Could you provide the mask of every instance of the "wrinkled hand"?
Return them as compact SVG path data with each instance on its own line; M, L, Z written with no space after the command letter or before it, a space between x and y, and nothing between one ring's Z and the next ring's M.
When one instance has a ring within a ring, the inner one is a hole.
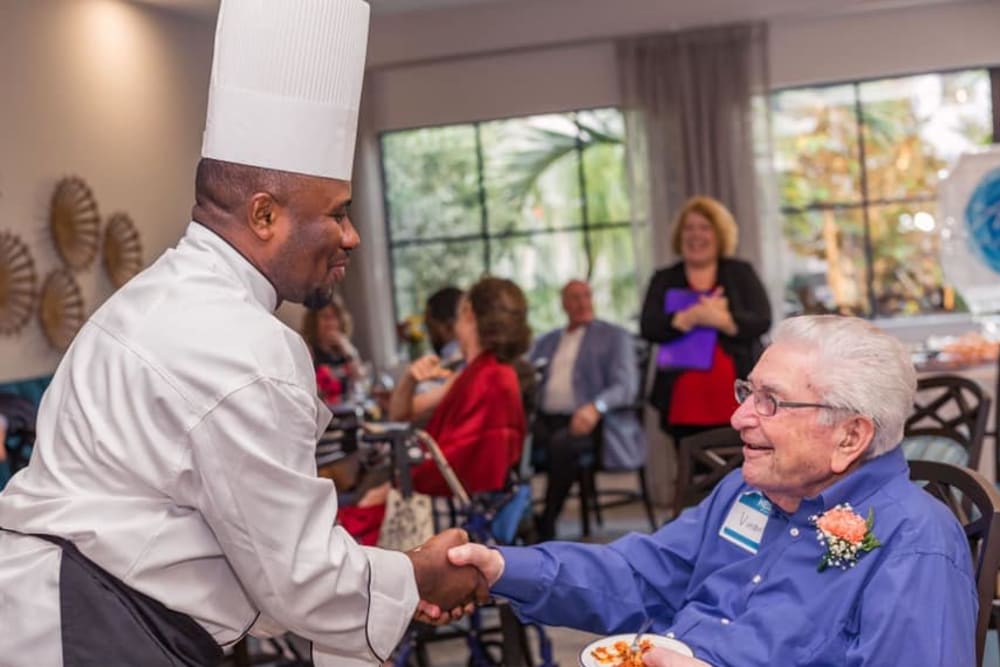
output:
M436 535L422 545L406 553L412 562L419 595L422 601L429 604L422 606L423 611L444 610L456 610L474 602L485 602L488 598L488 585L478 570L470 565L457 565L448 559L448 549L468 543L468 535L462 529L452 528Z
M478 569L488 586L492 587L503 573L505 562L500 552L479 544L467 543L448 550L448 557L451 563L457 566L473 566Z
M602 417L593 403L589 403L580 407L572 416L569 427L570 433L575 436L589 435L594 429Z
M653 648L643 656L643 664L647 667L712 667L710 664L696 658L691 658L669 650L661 648Z
M440 358L433 354L429 354L419 358L411 364L408 371L414 382L418 383L430 380L448 378L453 372L442 367Z

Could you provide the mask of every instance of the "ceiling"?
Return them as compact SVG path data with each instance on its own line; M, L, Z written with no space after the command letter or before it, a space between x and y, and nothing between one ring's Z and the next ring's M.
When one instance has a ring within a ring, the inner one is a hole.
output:
M451 8L479 4L495 3L503 0L366 0L371 6L374 14L378 15L393 14ZM216 15L220 0L133 0L140 3L154 5L168 10L208 17L212 17Z

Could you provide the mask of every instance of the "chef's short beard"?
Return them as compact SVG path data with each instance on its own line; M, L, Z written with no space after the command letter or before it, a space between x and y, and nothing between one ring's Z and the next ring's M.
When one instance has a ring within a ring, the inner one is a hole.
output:
M320 310L330 304L333 300L334 290L333 286L324 286L313 289L308 293L303 301L303 306L311 310Z

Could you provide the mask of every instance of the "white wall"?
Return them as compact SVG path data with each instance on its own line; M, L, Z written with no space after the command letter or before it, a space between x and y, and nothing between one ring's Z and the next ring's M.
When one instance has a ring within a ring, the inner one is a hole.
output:
M504 8L525 7L524 3L470 8L447 20L438 11L415 17L390 16L374 20L369 57L377 101L374 106L376 130L381 130L467 121L614 104L619 101L613 39L621 35L669 30L695 18L681 12L687 5L629 0L596 4L591 0L573 0L576 6L588 5L567 19L548 9L561 3L547 2L531 13ZM788 12L784 0L765 0L741 5L768 7L777 16L769 19L772 86L779 87L965 67L1000 64L1000 2L948 2L835 16L809 15ZM727 5L726 0L715 0L715 5ZM726 6L730 16L737 10Z
M0 113L0 230L12 230L30 246L40 280L60 263L48 234L48 202L57 180L67 175L79 175L92 187L103 219L117 210L129 213L139 229L147 263L176 242L190 218L195 164L200 153L214 25L117 0L0 0L0 84L4 92ZM35 316L17 336L0 338L0 381L30 377L53 371L61 355L49 348ZM77 274L89 315L113 290L98 257L91 266Z

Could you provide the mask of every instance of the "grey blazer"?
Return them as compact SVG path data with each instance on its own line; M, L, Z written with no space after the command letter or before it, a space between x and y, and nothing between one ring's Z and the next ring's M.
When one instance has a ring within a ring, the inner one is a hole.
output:
M601 422L603 438L602 465L608 470L637 469L646 461L646 445L645 434L637 416L632 407L639 396L639 374L632 335L622 327L600 320L595 320L586 327L573 372L575 408L602 398L608 408ZM535 343L530 354L531 361L552 360L564 330L560 328L541 336ZM549 378L550 364L546 364L540 388L542 397Z

